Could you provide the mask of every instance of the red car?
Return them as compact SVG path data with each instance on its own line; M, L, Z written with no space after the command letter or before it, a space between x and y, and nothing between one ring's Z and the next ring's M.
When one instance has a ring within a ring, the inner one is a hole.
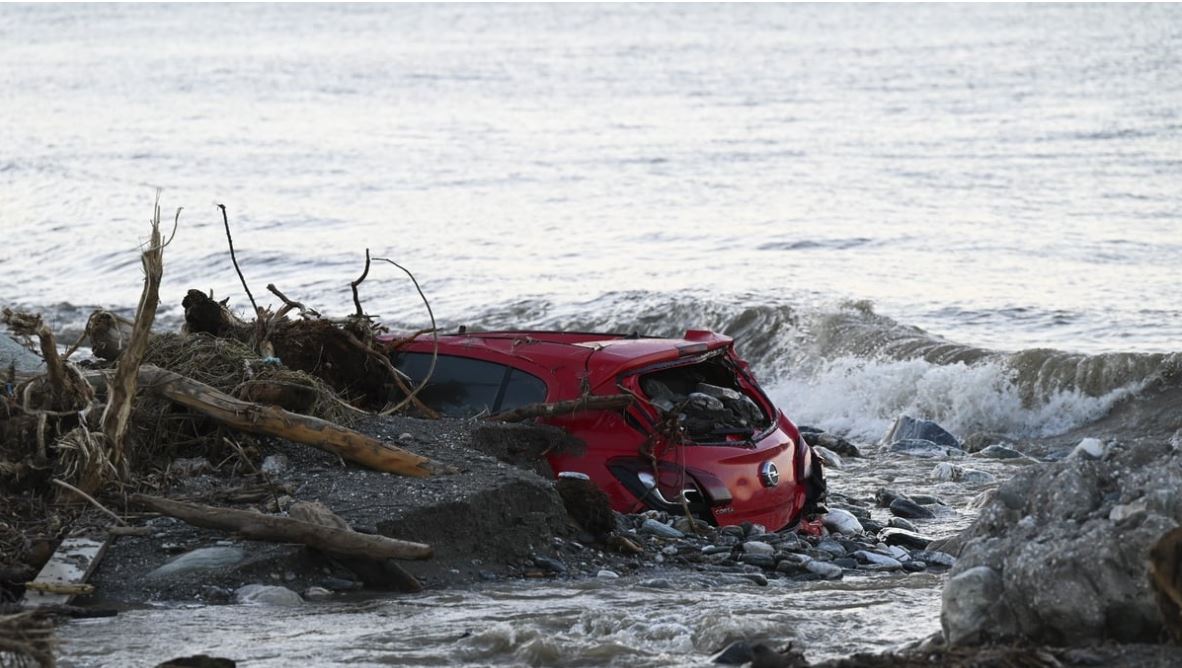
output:
M448 416L461 417L500 412L539 402L556 402L590 396L627 394L635 398L628 408L587 411L544 419L586 443L581 454L551 454L548 461L555 474L585 474L607 494L614 509L628 514L654 508L681 515L687 506L692 514L717 526L757 522L773 532L797 522L824 493L822 472L794 424L774 406L752 377L748 364L736 355L731 338L706 331L688 331L683 340L609 334L518 331L469 333L462 329L456 334L439 336L437 358L428 383L419 395L425 404ZM396 337L386 338L394 365L418 383L427 375L432 363L433 339L425 337L393 347Z

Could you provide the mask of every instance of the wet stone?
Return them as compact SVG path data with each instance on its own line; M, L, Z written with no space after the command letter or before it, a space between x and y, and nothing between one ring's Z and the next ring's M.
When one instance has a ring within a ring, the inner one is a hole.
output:
M844 463L840 455L833 451L820 445L817 445L812 447L815 455L826 467L840 470L844 468Z
M888 452L919 458L936 458L961 457L965 455L964 451L956 447L941 445L928 440L920 439L905 439L892 443L888 448Z
M879 533L879 538L888 545L896 546L900 546L913 549L922 549L927 547L933 539L913 531L902 529L887 528Z
M533 557L533 564L542 569L555 573L565 573L567 569L566 565L556 559L541 555Z
M911 501L921 505L944 505L942 500L935 496L924 494L914 494L909 497Z
M741 539L746 536L746 530L741 526L731 525L720 528L720 533L725 536L735 537Z
M822 519L823 525L832 532L849 535L858 534L863 532L863 527L860 521L852 514L849 511L838 508L832 508Z
M838 558L846 556L847 552L846 548L836 541L829 539L822 539L817 545L817 549L825 552L836 558Z
M768 578L761 573L748 573L743 575L744 578L753 583L759 586L768 586Z
M903 498L896 498L890 503L889 508L891 512L897 516L909 519L931 519L936 516L933 512L913 501Z
M978 485L992 483L997 479L990 473L966 467L943 462L936 465L929 474L930 478L937 480L959 482L969 485Z
M895 558L869 551L862 550L854 553L852 556L861 563L866 564L873 569L890 570L897 570L902 569L902 563Z
M752 661L754 657L750 643L741 640L733 642L720 651L711 658L712 663L727 665L741 665Z
M898 517L893 517L888 520L887 527L914 532L918 531L915 525L905 519Z
M602 569L597 572L596 577L600 579L617 579L620 577L619 574L614 571L606 569Z
M775 554L775 548L770 544L758 541L749 541L743 544L743 551L745 556L765 556L769 557Z
M832 563L815 560L811 560L804 565L806 570L825 579L834 580L843 578L843 569L839 566Z
M303 601L299 594L285 587L255 584L241 587L235 591L235 600L242 604L278 606L292 606L301 605Z
M782 534L778 547L782 550L792 551L802 549L805 544L803 540L798 535L789 533L790 534Z
M925 562L929 566L937 566L945 568L951 568L956 562L956 558L949 554L937 551L923 551L912 554L913 559Z
M705 545L701 549L701 553L708 555L721 554L723 553L728 554L734 549L730 546Z
M242 549L235 547L204 547L182 554L172 559L149 573L147 577L153 579L174 577L198 571L204 571L223 570L240 562L246 558L246 554Z
M742 557L742 561L747 564L753 565L762 568L775 568L777 563L775 557L770 555L754 554L744 554Z
M779 573L791 576L805 572L804 567L804 563L800 563L790 560L781 560L776 566L775 571Z
M313 586L305 589L301 596L307 600L320 600L328 598L332 596L332 592L324 587Z
M917 560L910 560L908 561L902 562L903 570L910 572L921 572L926 570L927 566L925 562Z
M881 531L884 527L882 524L877 521L872 519L862 520L863 530L867 533L872 534L876 534Z
M667 538L684 538L685 534L674 528L656 520L650 518L644 520L640 528L640 532Z
M885 488L879 488L875 494L875 500L877 505L884 508L889 507L892 502L896 499L909 499L910 497L896 490Z
M848 570L852 570L857 568L858 564L857 560L851 557L842 557L833 561L832 564Z
M1010 459L1021 459L1026 457L1018 451L1003 445L995 444L986 447L977 452L977 456L983 458L1007 460Z

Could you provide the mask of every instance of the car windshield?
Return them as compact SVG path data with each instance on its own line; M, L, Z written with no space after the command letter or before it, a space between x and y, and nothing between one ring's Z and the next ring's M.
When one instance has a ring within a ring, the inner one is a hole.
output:
M665 414L676 414L691 441L702 443L746 440L770 426L771 418L756 400L743 388L733 367L725 362L723 357L716 357L694 364L669 368L643 375L640 379L640 387L651 403Z

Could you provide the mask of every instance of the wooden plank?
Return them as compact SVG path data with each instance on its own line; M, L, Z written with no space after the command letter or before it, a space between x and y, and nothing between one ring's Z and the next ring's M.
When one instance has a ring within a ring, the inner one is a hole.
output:
M98 564L112 540L112 536L106 535L100 540L83 536L65 538L55 552L25 592L22 603L25 607L56 606L67 605L74 597L76 593L59 593L35 589L39 587L51 590L58 589L64 591L79 590Z

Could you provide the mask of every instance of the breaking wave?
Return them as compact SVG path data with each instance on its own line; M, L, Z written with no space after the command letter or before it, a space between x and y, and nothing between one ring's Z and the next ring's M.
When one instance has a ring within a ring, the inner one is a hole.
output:
M784 304L747 304L706 296L667 295L639 291L608 294L583 304L559 305L543 300L527 300L499 306L476 320L481 328L522 327L624 332L677 337L689 328L707 328L733 336L742 355L751 362L769 393L794 420L864 440L877 440L900 413L935 420L962 437L976 431L996 432L1016 437L1041 437L1058 435L1097 420L1164 387L1178 387L1182 362L1180 353L1108 353L1089 355L1044 348L1005 352L956 343L879 314L867 302L850 302L828 307L800 307Z

